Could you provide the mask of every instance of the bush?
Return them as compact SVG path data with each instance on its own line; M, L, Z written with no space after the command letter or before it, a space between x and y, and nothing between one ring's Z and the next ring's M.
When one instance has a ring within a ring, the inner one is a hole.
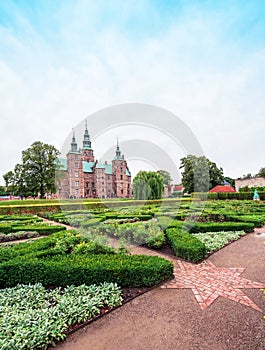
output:
M41 236L40 235L40 234L34 231L28 231L30 232L24 231L18 231L18 232L7 234L0 234L0 243L13 241L17 240L26 239L37 237Z
M183 229L188 231L191 233L207 232L228 231L240 231L242 230L247 233L248 232L253 232L254 230L254 224L250 223L232 222L225 222L219 223L215 222L201 223L185 222L183 228Z
M113 255L101 255L88 256L84 255L76 255L58 256L48 259L39 259L25 256L16 258L10 261L6 261L0 265L0 284L1 288L16 286L19 283L28 284L41 283L46 286L56 286L79 285L84 284L88 285L109 282L117 283L120 287L149 287L163 281L173 275L173 264L169 261L156 256L135 255L131 256L121 254Z
M255 227L262 227L265 223L265 217L263 217L252 215L242 215L238 216L234 215L226 215L226 219L233 222L238 222L253 223Z
M48 235L57 232L61 231L66 230L66 227L62 226L58 226L52 225L51 226L45 225L25 225L19 224L21 225L15 225L11 223L9 224L0 224L0 232L3 233L11 233L21 231L33 231L37 232L41 235Z
M166 231L166 237L170 245L176 256L186 259L193 262L197 262L204 258L207 252L206 245L198 239L187 232L177 228L167 228Z

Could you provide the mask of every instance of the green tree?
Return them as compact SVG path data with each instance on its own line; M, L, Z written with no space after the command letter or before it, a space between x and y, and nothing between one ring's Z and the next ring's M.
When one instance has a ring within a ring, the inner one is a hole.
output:
M5 180L8 190L15 194L32 195L36 195L39 193L42 199L46 193L53 193L56 191L55 184L55 174L57 167L57 160L59 152L54 146L37 141L32 144L29 148L22 152L22 163L16 165L14 171L9 172L3 176Z
M224 181L227 181L231 186L235 187L235 179L234 179L230 177L224 177Z
M0 186L0 196L4 196L8 194L6 191L5 187L4 186Z
M259 177L264 177L265 179L265 167L264 167L262 168L261 168L256 176Z
M171 182L172 181L171 176L169 172L164 170L158 170L157 173L161 175L163 177L164 183L165 186L169 186Z
M197 192L206 192L210 189L217 185L222 183L224 179L223 174L223 169L217 167L216 163L212 162L207 158L203 156L198 157L193 155L189 155L181 159L180 169L183 169L182 174L182 183L184 187L184 191L188 193Z
M164 188L164 179L159 173L150 171L140 171L136 176L133 181L133 194L135 199L145 200L152 199L160 199L162 195Z

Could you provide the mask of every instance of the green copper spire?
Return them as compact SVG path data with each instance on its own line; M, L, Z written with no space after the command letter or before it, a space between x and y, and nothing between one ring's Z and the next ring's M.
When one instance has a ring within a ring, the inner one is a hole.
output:
M117 139L116 154L113 160L122 160L123 159L121 153L119 146L118 139L117 137Z
M72 152L76 152L77 150L77 145L75 137L74 128L73 130L73 135L71 145L71 150Z
M91 149L91 143L90 138L87 127L87 119L85 122L85 131L83 143L83 149Z

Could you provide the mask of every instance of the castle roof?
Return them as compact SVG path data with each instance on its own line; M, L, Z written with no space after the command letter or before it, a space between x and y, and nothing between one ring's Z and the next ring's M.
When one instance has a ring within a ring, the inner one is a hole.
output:
M113 174L112 170L112 166L111 164L101 163L97 163L96 167L97 169L102 168L100 169L105 169L105 173L108 175L112 175Z
M96 163L92 162L82 161L82 164L83 172L92 173L93 173L93 168L95 164Z

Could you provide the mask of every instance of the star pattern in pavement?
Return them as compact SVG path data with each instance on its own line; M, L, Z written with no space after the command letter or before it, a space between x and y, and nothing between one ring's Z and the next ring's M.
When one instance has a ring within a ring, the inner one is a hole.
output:
M202 309L204 309L211 305L219 296L225 297L229 299L253 308L256 310L263 311L240 289L265 288L265 284L255 282L239 276L244 272L245 268L219 268L209 261L206 261L200 264L196 265L178 260L179 268L174 268L174 279L161 287L164 288L191 289L193 292L197 301Z

